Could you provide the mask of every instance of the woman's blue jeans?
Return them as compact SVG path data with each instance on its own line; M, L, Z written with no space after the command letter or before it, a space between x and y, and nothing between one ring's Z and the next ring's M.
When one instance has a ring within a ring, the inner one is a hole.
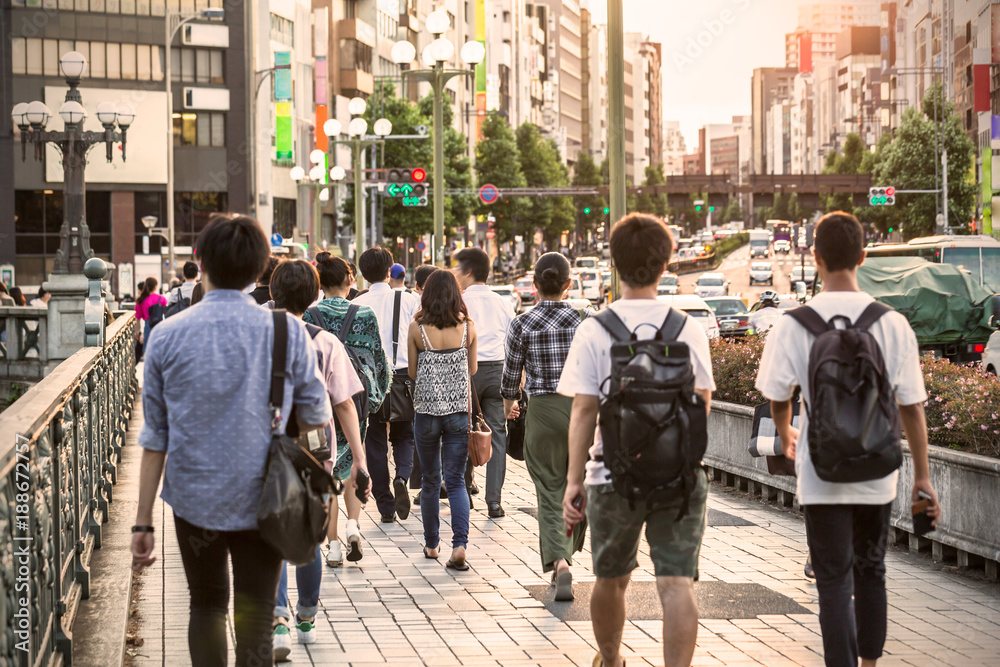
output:
M414 420L414 434L417 454L423 471L420 503L426 547L434 549L439 547L440 508L439 493L442 476L442 470L451 510L452 548L466 547L468 543L470 504L464 477L468 456L468 414L463 412L444 416L434 416L417 413Z
M314 618L318 611L319 597L323 566L320 548L317 547L315 561L305 566L296 566L296 577L298 593L297 615L302 618ZM283 561L275 609L275 616L292 621L288 596L288 586L287 563Z

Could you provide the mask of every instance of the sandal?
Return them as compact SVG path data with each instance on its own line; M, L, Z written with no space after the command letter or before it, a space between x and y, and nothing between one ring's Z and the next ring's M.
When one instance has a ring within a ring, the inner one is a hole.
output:
M567 569L560 572L554 577L554 581L556 588L555 597L555 601L574 601L573 585L572 587L573 580L571 571Z
M449 559L446 564L446 568L453 569L459 571L469 571L469 566L465 560L460 561L456 561L453 559Z
M598 652L594 659L592 663L592 667L603 667L603 663L602 658L600 653ZM626 667L626 663L624 657L622 660L622 667Z
M427 546L423 547L423 551L424 557L427 559L431 559L436 560L440 557L437 555L433 556L429 554L430 550Z

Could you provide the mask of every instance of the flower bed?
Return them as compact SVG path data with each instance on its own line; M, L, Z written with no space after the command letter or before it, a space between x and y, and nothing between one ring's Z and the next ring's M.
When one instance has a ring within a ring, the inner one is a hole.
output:
M1000 457L1000 379L973 365L956 365L926 354L921 360L929 400L925 404L930 444L992 457ZM717 389L712 398L716 400L751 406L763 403L764 399L754 386L764 342L764 336L751 336L744 339L714 339L711 343L713 368Z

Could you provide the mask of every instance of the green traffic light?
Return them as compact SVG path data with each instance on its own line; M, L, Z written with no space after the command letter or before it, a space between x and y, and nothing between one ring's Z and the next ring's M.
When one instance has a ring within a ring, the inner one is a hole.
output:
M710 212L714 212L715 208L714 206L710 206L709 209Z
M604 210L604 214L606 215L610 213L610 209L609 207L605 207Z
M700 212L702 210L702 206L701 205L697 205L695 210Z
M585 215L589 215L591 212L591 208L589 207L585 207L583 211Z

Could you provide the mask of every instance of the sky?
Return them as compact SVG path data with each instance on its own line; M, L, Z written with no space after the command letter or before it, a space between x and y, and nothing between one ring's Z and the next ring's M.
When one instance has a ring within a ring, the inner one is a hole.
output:
M625 32L644 32L653 41L662 43L663 121L680 121L689 152L696 151L698 130L705 123L728 123L734 115L749 115L751 111L751 76L755 67L784 67L784 34L794 30L797 22L797 8L805 0L623 0ZM606 23L607 0L589 0L594 23Z

